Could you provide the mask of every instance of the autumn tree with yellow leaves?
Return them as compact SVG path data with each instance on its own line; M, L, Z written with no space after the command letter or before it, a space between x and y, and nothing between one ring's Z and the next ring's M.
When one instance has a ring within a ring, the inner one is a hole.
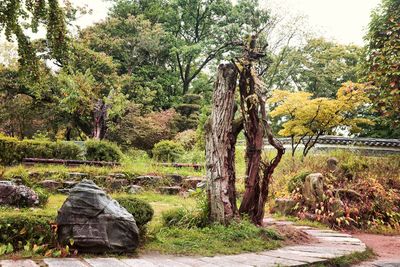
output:
M279 132L279 135L291 138L292 155L293 157L300 144L305 144L301 155L305 157L318 140L321 135L330 134L340 127L344 127L352 133L356 133L361 131L360 125L372 124L371 120L362 117L361 111L369 107L371 102L366 93L367 85L358 83L346 82L339 88L335 99L321 97L317 98L313 98L313 94L308 92L292 92L281 90L275 90L272 96L268 101L274 108L271 112L271 117L279 119L282 123L282 128Z

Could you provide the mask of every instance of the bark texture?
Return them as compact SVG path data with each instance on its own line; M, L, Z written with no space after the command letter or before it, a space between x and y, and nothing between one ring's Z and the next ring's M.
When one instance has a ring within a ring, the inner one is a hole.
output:
M235 178L235 147L237 135L240 131L243 123L239 120L234 122L235 106L235 92L237 76L237 72L234 64L221 64L218 69L217 77L213 94L213 103L212 112L206 127L206 160L207 182L207 190L209 195L210 207L210 220L225 224L238 215L236 203Z

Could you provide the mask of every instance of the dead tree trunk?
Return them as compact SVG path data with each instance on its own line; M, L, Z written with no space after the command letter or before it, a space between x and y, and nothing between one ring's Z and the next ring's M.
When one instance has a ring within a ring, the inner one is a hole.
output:
M238 215L236 203L235 176L235 147L237 135L240 132L242 123L240 120L236 122L234 121L235 107L235 91L237 76L237 72L234 64L221 64L218 69L217 77L213 94L213 103L211 115L206 125L206 153L207 191L209 196L210 212L210 220L225 224Z
M263 84L258 77L254 66L254 62L261 57L265 56L262 51L256 50L256 36L252 36L251 40L244 50L245 51L242 59L235 64L240 76L239 85L241 104L241 110L244 121L244 131L246 139L246 170L245 191L239 211L242 214L248 215L255 224L261 225L264 215L265 204L268 196L269 185L275 168L279 163L284 152L283 146L273 137L271 128L268 123L267 118L263 88ZM263 140L266 136L270 144L277 149L277 156L271 161L262 158Z
M102 140L105 136L106 131L107 127L106 125L107 111L107 107L106 102L105 104L103 100L97 100L99 101L95 104L94 115L93 136L94 139L98 140Z

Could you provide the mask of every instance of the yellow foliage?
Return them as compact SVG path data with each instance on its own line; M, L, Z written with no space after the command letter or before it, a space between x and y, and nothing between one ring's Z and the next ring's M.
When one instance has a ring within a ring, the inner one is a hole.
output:
M311 136L317 134L330 133L336 128L340 126L347 126L351 132L357 132L361 130L359 124L372 124L372 121L366 118L359 117L359 111L369 105L370 101L366 95L365 90L366 85L357 83L347 82L338 90L337 95L335 99L323 98L312 98L313 94L306 92L292 92L280 90L274 91L272 97L267 101L276 107L270 113L272 117L279 117L283 122L283 129L278 133L283 136Z

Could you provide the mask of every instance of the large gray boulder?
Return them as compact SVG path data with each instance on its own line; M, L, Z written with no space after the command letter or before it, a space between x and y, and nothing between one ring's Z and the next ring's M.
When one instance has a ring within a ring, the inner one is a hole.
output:
M23 185L16 185L15 183L8 181L0 181L0 205L5 205L21 207L30 207L39 204L39 198L37 194L30 188Z
M132 251L138 246L139 238L139 231L134 218L126 209L120 206L118 202L107 196L105 192L96 185L93 181L84 179L84 180L71 189L69 196L61 208L58 212L57 220L58 230L58 240L62 245L70 244L70 240L74 240L73 245L78 251L95 253L110 252L127 252Z

